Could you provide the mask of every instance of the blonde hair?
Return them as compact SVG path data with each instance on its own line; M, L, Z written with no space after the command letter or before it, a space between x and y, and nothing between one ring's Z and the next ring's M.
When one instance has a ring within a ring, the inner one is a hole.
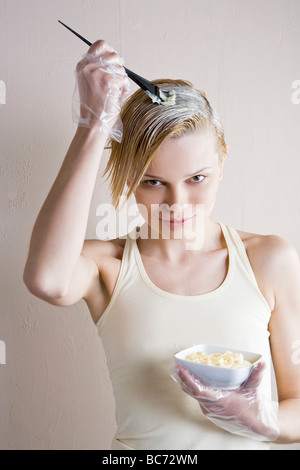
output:
M202 129L211 129L216 133L217 152L221 161L227 152L223 128L217 113L211 106L204 92L196 90L191 83L183 80L159 79L152 81L164 90L174 90L176 95L176 105L169 106L153 103L150 97L143 91L139 89L128 98L121 109L121 117L123 124L123 137L121 143L110 139L109 144L111 151L110 157L103 175L111 179L110 185L113 205L117 207L126 185L128 178L132 179L126 195L127 200L134 192L157 150L167 138L178 138L186 134Z

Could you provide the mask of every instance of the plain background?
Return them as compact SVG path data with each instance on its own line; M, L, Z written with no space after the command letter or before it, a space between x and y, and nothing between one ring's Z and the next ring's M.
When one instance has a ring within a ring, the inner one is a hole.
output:
M230 149L214 217L238 229L263 234L277 234L288 240L300 251L299 159L300 153L300 104L293 103L293 83L300 78L300 0L0 0L0 79L6 83L7 104L0 106L1 177L1 224L0 231L1 249L0 280L1 298L0 339L6 344L6 365L0 365L0 449L108 449L115 429L113 396L101 343L84 301L70 308L56 308L32 296L23 285L22 278L33 224L59 170L75 130L71 117L71 101L75 82L74 69L88 47L57 23L58 18L92 41L103 37L120 52L129 68L150 79L167 77L187 79L204 91L221 116ZM109 199L108 187L100 177L108 157L104 154L92 202L86 238L96 238L97 207ZM282 447L288 450L300 447L295 445Z

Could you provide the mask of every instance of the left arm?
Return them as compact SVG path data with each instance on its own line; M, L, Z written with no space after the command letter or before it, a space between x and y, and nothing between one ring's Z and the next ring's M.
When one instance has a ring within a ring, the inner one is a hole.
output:
M272 357L277 383L279 407L279 423L280 435L276 444L300 443L300 262L297 252L293 246L279 237L274 237L273 259L271 263L272 271L272 281L275 298L275 307L272 313L269 326Z
M226 391L215 390L204 385L186 369L177 366L176 371L180 379L182 389L193 397L197 399L204 415L213 422L224 429L237 434L255 439L275 442L281 444L296 443L300 442L300 261L295 248L282 238L275 236L269 236L264 238L260 248L261 256L256 258L265 265L264 275L272 288L275 300L269 326L272 357L277 383L279 407L278 414L274 403L259 394L259 387L263 372L263 365L260 364L254 368L248 380L238 390Z

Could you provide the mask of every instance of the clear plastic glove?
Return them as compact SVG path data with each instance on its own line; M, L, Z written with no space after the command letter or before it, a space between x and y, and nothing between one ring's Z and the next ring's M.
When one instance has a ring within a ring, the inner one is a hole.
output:
M176 376L172 375L173 379L180 384L183 390L198 401L203 413L208 419L221 428L231 433L261 441L275 441L279 438L278 415L278 403L268 400L261 392L259 388L263 375L265 364L259 363L253 370L248 380L238 390L217 390L204 385L186 369L180 366L175 367Z
M73 96L73 122L82 127L96 127L108 134L114 140L121 142L122 138L123 128L122 122L120 116L121 105L129 91L129 79L124 68L124 61L113 48L104 41L101 40L94 43L90 48L88 52L78 64L76 70L76 84Z

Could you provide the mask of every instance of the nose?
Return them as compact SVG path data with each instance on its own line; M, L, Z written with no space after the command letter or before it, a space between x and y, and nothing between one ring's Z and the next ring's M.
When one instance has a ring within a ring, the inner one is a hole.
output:
M169 188L165 198L165 202L164 207L167 212L171 212L174 219L180 219L184 214L188 217L187 211L190 204L189 197L186 190L181 184L174 186Z
M166 195L166 200L165 202L170 206L175 205L182 206L188 203L188 196L185 189L182 185L178 184L178 185L170 187Z

